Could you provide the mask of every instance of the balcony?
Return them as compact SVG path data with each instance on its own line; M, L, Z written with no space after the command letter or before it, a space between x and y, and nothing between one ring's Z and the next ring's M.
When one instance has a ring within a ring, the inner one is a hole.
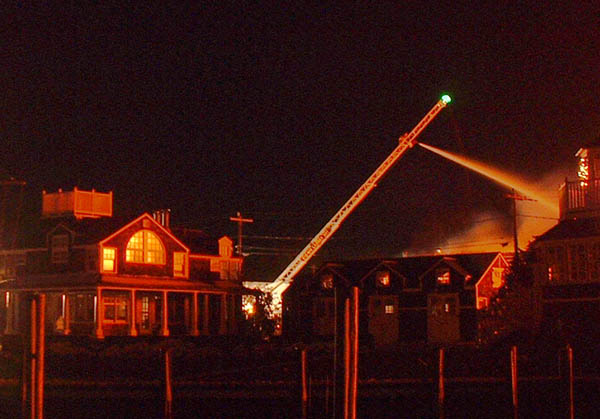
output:
M600 216L600 179L592 179L583 184L580 180L570 182L566 180L559 188L559 201L560 219L563 220L568 218L581 217L589 217Z

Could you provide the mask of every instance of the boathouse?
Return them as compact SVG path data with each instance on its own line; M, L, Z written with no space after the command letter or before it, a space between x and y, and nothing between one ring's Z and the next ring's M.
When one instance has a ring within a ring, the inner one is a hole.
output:
M492 252L486 253L338 261L325 263L312 275L299 276L284 294L283 330L285 335L296 335L305 339L331 338L335 330L336 307L335 302L336 292L354 287L359 288L360 332L364 339L370 339L377 345L387 345L402 342L412 342L449 343L475 341L478 335L477 311L484 309L502 286L509 263L507 259L510 255Z

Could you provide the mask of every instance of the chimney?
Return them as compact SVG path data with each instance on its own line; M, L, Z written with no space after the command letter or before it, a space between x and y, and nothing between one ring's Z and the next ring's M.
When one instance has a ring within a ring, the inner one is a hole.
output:
M169 209L158 209L160 210L155 210L152 214L153 218L164 227L166 228L170 228L170 214L171 210Z

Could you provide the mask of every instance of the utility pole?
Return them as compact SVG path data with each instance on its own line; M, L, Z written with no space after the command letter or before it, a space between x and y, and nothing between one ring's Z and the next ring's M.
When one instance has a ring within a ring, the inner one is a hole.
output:
M236 217L230 217L230 220L238 223L238 241L237 252L238 256L243 256L242 249L242 229L243 223L251 223L255 220L248 218L243 218L240 212L238 211Z
M518 254L518 244L517 223L517 209L516 202L517 200L522 201L537 201L537 200L530 198L526 196L517 194L513 188L512 193L507 195L505 197L513 200L513 222L514 254L515 260L518 260L519 255Z

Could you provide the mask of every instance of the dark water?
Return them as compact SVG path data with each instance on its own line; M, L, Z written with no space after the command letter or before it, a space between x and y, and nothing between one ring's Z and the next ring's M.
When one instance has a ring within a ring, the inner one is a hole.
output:
M138 394L133 397L122 397L112 394L110 398L105 397L81 398L71 395L48 397L45 404L45 418L163 418L164 404L162 396L157 394ZM175 394L173 408L174 418L237 418L241 419L276 418L302 418L300 401L287 398L262 398L256 394L253 399L179 397ZM392 388L369 389L371 396L361 398L358 403L358 418L439 418L436 393L432 386L418 385ZM513 418L513 410L510 384L505 383L456 385L448 386L445 412L446 418ZM519 418L568 418L569 396L567 383L557 381L519 384ZM575 385L575 417L587 418L600 417L599 387L597 382L581 381ZM332 418L331 406L326 405L325 398L314 395L310 405L309 418ZM16 397L7 397L6 393L1 400L0 418L20 417L20 405Z

